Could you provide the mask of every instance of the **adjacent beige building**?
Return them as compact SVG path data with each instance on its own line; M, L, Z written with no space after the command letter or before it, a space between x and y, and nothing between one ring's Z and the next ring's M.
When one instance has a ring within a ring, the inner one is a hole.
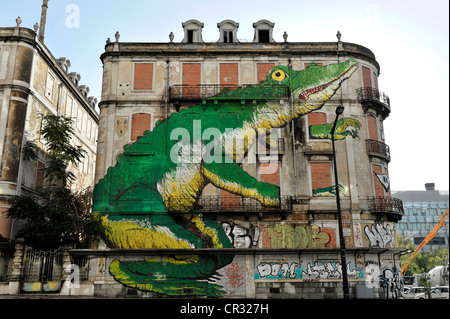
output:
M72 117L74 121L75 135L72 142L83 147L86 152L85 160L76 167L69 167L75 174L77 178L73 188L79 190L93 186L97 145L98 115L95 109L97 99L89 94L89 87L81 82L80 74L70 70L70 60L64 57L55 58L43 42L45 34L37 32L38 26L33 30L19 26L22 20L18 18L16 27L0 27L0 235L6 238L13 238L17 230L13 221L7 218L5 212L9 206L8 201L12 196L31 191L46 184L40 169L46 166L45 148L39 133L41 126L41 114L56 114ZM38 159L29 161L22 159L22 150L28 141L34 141L38 147Z

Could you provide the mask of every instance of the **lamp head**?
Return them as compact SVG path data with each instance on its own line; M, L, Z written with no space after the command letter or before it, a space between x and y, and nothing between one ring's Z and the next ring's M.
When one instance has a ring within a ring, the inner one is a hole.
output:
M344 110L344 106L341 105L337 107L335 111L336 114L339 115L343 114Z

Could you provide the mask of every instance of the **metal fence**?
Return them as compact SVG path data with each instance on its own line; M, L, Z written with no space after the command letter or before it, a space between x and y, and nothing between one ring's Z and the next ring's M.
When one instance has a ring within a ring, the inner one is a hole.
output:
M23 275L22 278L23 283L22 290L27 291L34 292L59 290L63 272L63 253L64 249L62 247L55 250L49 251L36 250L31 247L28 247L25 252ZM58 283L56 284L49 284L51 283Z
M90 256L86 255L71 255L71 260L72 264L78 266L79 276L79 280L82 281L88 280L89 273L90 267Z
M205 196L201 196L197 204L194 208L194 212L267 212L292 211L292 196L282 196L279 198L280 202L278 207L264 207L260 202L268 202L273 200L273 198L265 197L261 196L257 199L249 198L245 198L237 195L231 196L209 195ZM183 207L185 207L185 202L187 199L179 197L170 197L170 207L175 211L183 211Z
M234 85L212 84L202 84L200 85L174 85L169 88L169 97L171 100L188 99L205 99L214 97L214 99L262 99L284 99L289 97L289 88L286 86L257 86L249 84L238 86Z

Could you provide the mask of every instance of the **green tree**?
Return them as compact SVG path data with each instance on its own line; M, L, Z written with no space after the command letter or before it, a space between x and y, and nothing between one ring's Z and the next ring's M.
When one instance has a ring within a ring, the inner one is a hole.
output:
M70 163L76 166L85 155L85 151L79 146L72 146L70 142L74 132L72 118L54 115L42 115L42 127L40 133L45 145L47 159L45 167L42 171L46 182L44 186L34 192L28 192L12 197L11 205L7 212L8 217L25 221L17 235L24 238L26 243L37 248L46 249L55 248L67 241L75 242L79 245L86 245L90 238L99 236L103 233L100 221L90 213L90 202L92 198L92 190L84 190L75 194L70 187L77 177L67 169ZM34 142L30 142L25 145L22 155L25 160L37 160L37 147Z
M431 251L433 252L427 253L419 252L415 257L410 263L407 271L405 275L409 276L412 275L422 273L426 273L432 269L437 266L447 265L449 261L449 252L448 248L442 248L442 249ZM398 237L398 243L399 247L408 248L412 253L416 248L411 242L403 238ZM410 254L404 254L400 259L402 267L410 256Z

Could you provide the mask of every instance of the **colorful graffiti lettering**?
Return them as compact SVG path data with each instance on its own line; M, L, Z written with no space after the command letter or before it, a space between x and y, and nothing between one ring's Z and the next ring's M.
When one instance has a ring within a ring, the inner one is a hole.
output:
M381 287L385 288L386 294L388 299L398 299L404 297L402 280L400 272L395 268L391 269L385 269L380 277Z
M222 222L222 226L225 232L234 248L249 248L253 246L257 246L258 244L260 229L259 227L253 227L252 231L242 226L236 224L232 221L228 221L226 222ZM250 235L250 232L253 233L253 236Z
M330 234L324 231L318 226L314 225L277 224L267 226L267 236L270 240L270 248L314 248L325 247L330 242L331 238Z
M255 233L251 239L242 229L235 226L224 227L207 216L201 218L194 213L203 189L209 184L233 194L257 200L265 207L278 207L280 203L280 190L278 186L259 181L243 170L239 163L245 156L259 133L284 126L293 119L321 108L335 93L343 81L350 77L358 66L355 60L349 58L346 62L324 66L312 66L300 71L295 71L284 66L277 66L270 70L265 81L260 84L221 93L201 104L173 114L155 127L152 132L148 131L134 143L124 146L124 152L117 157L116 165L109 168L106 175L97 184L94 190L93 211L100 213L107 228L106 240L109 247L127 249L161 249L228 248L255 245ZM217 296L224 293L221 286L207 282L220 269L233 261L233 255L225 254L220 256L196 255L176 255L139 261L114 260L109 267L110 274L119 282L126 286L169 295L180 295L187 294ZM292 103L263 98L267 93L279 92L280 86L290 90ZM262 97L259 103L242 106L241 101L249 97ZM271 144L270 138L265 142Z
M265 279L263 278L272 279L294 279L297 277L296 268L298 267L298 263L262 263L256 267L257 271L256 279Z
M394 244L395 236L395 231L390 224L384 225L381 223L377 223L374 225L364 227L364 231L370 243L369 246L379 246L380 248L384 248L389 247Z
M342 278L342 265L338 262L319 262L317 261L308 263L306 269L302 270L302 279L333 279ZM360 270L355 267L351 267L350 261L347 265L347 274L349 278L363 278L363 274Z

